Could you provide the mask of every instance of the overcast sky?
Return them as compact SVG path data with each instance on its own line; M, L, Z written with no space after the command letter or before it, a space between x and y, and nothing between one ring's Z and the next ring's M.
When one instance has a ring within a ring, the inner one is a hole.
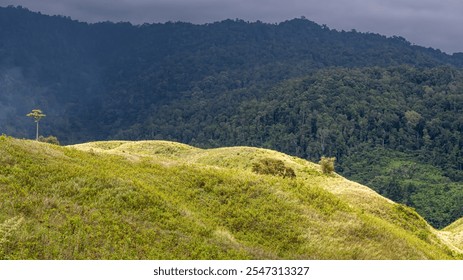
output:
M105 21L129 21L135 24L174 21L183 21L197 23L204 23L237 18L250 21L260 20L266 22L275 23L303 16L320 24L325 24L332 28L349 31L354 28L358 31L378 33L389 36L396 35L404 37L412 43L423 46L437 48L450 54L454 52L463 52L463 0L458 0L0 0L0 6L15 5L21 5L33 11L37 11L51 15L58 14L82 21L92 22Z

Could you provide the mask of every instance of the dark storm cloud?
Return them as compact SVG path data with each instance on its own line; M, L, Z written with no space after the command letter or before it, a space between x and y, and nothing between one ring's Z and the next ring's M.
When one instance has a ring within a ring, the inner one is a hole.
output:
M40 11L46 14L60 14L84 21L95 22L108 20L113 21L129 21L135 23L177 21L183 21L201 23L218 21L229 18L233 19L238 18L251 21L259 20L272 23L279 22L297 17L304 16L320 24L326 24L330 27L340 30L348 30L355 29L359 31L378 33L390 36L399 35L416 44L438 48L449 53L456 52L463 52L463 38L461 28L463 24L463 1L459 0L327 0L320 1L316 0L39 0L1 0L0 5L21 5L35 11Z

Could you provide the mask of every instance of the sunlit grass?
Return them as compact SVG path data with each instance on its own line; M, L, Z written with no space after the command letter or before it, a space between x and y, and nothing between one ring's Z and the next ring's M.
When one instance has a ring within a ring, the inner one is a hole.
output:
M274 151L247 147L238 147L204 150L177 143L162 141L129 142L125 141L96 142L66 147L15 139L2 136L0 140L0 205L1 245L0 258L5 259L444 259L461 258L451 238L444 238L410 208L393 203L366 187L349 181L335 174L324 175L318 165ZM295 170L296 178L257 174L252 171L252 163L265 158L271 158L283 161L286 166Z

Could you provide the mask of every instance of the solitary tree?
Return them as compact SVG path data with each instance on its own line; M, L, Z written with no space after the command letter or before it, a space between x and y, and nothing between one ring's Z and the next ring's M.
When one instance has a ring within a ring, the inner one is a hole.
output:
M39 122L42 118L46 116L40 109L33 109L31 113L27 114L28 117L32 117L36 123L36 139L38 142L39 136Z

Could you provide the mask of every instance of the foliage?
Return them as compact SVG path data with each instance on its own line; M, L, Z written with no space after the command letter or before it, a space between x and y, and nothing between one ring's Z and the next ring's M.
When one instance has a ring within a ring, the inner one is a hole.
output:
M442 65L463 66L462 56L451 56L439 51L412 45L403 38L334 30L305 19L295 19L275 24L231 20L201 25L182 23L147 24L136 26L126 23L104 23L90 24L79 22L60 16L47 16L18 7L1 7L0 12L0 41L4 42L0 62L1 111L9 113L0 115L2 122L1 132L21 137L29 135L27 122L21 118L30 107L41 107L52 117L43 128L47 132L51 127L55 135L66 144L118 136L127 139L176 139L183 142L209 145L210 134L216 133L223 146L225 137L214 130L226 116L224 129L229 131L230 119L249 101L258 100L275 86L287 79L305 76L316 70L332 67L388 67L406 64L421 67L434 67ZM190 117L194 110L181 110L187 100L196 107L207 107L205 124ZM175 126L189 119L182 130L175 130ZM159 123L168 122L161 126L156 125L160 109L163 115ZM232 136L231 141L241 141Z
M35 122L39 122L42 118L46 116L40 109L34 109L29 113L28 112L27 116L33 118Z
M58 145L60 145L60 143L58 139L57 138L57 137L51 135L46 137L43 136L39 136L38 141L41 142L53 144Z
M379 148L373 149L365 147L362 151L357 152L347 160L344 164L350 168L344 172L354 180L362 182L370 186L381 194L394 200L412 207L432 225L438 228L443 228L463 216L462 208L463 188L461 183L454 182L446 175L444 171L428 163L423 162L423 158L420 154L412 155L387 149L383 149Z
M266 174L280 176L284 178L289 177L289 178L293 178L297 177L293 169L289 167L285 166L284 162L281 160L270 158L263 158L265 159L261 159L257 162L253 163L252 169L255 173L262 174Z
M320 164L322 172L322 173L326 174L330 174L335 171L334 164L334 163L336 159L335 157L321 157Z

